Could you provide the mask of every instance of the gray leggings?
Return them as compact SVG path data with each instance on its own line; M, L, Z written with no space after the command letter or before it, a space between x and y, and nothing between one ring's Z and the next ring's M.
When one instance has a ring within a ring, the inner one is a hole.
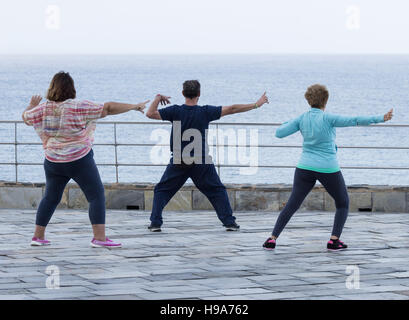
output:
M285 207L280 213L272 233L273 236L278 237L295 212L297 211L306 197L314 186L317 180L323 185L326 190L335 201L336 209L335 218L332 233L333 236L340 237L348 215L349 201L347 190L341 171L334 173L321 173L313 171L296 168L292 193Z

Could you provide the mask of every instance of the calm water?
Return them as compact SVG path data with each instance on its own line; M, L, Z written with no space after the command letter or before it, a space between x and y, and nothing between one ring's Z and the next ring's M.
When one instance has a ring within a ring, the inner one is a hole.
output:
M172 96L172 102L182 104L181 85L185 79L200 79L202 86L201 104L223 105L254 102L266 89L271 103L260 109L246 113L223 118L222 122L283 122L309 109L303 97L306 88L313 83L323 83L330 89L330 98L327 111L347 115L383 114L391 107L395 107L395 117L391 124L409 124L409 115L406 111L409 94L409 56L308 56L290 55L286 56L268 55L257 56L237 55L233 56L21 56L0 56L0 120L19 120L32 94L44 95L53 74L61 70L69 71L76 82L78 97L99 102L109 101L138 102L152 98L158 92ZM337 130L337 142L339 146L409 146L408 128L345 128ZM409 167L409 150L340 149L338 155L341 166ZM409 185L409 171L387 170L351 170L343 170L347 184L392 184ZM221 177L226 182L259 183L291 183L294 169L259 169L251 175L242 175L237 168L221 168ZM254 150L241 148L241 156L256 155L259 165L296 165L301 150L294 148L273 148ZM119 143L157 143L152 138L161 132L154 129L169 130L169 126L157 125L153 120L151 125L136 126L122 125L118 127L117 137ZM119 167L119 178L121 182L155 182L160 178L163 167ZM118 147L118 158L120 163L151 163L156 152L150 147L129 147ZM273 138L276 127L267 126L258 128L258 144L279 145L301 145L300 134L281 140ZM43 162L42 146L19 146L17 159L22 162ZM19 181L45 181L41 166L18 166ZM114 147L94 146L97 163L113 163L115 158ZM113 126L102 124L97 127L95 143L113 143ZM40 142L32 129L19 124L18 141L23 142ZM151 121L139 113L134 112L105 119L111 121ZM0 145L0 162L14 162L14 146ZM13 141L14 133L12 125L0 125L0 143ZM0 165L0 180L14 181L15 177L14 167ZM115 168L101 165L100 169L103 180L107 182L115 182ZM222 127L238 135L237 128L245 129L248 144L252 127ZM235 148L230 155L230 163L237 164L239 155ZM154 159L167 162L167 155L165 149L161 156ZM228 150L224 150L224 163L228 160Z

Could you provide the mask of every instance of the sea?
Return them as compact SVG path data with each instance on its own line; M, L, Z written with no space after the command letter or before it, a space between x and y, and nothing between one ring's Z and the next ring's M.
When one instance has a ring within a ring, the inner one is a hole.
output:
M299 132L282 140L275 137L276 125L292 119L309 110L304 94L308 86L317 83L326 85L330 93L326 111L347 116L384 114L393 107L395 116L386 126L337 128L338 157L347 185L367 184L374 185L409 185L409 125L409 72L409 55L112 55L32 56L26 55L12 56L2 55L0 59L0 181L45 182L42 165L44 156L40 140L31 127L6 121L21 121L21 114L34 94L45 95L52 76L62 70L70 73L74 79L78 98L102 103L109 101L136 103L151 99L158 93L170 96L173 104L183 104L182 85L185 80L198 79L202 86L200 104L220 106L243 103L254 103L266 90L270 103L256 110L224 117L213 124L209 133L211 144L230 145L217 148L211 146L211 153L218 167L222 181L226 183L261 184L292 183L294 170L301 152L302 138ZM145 115L135 111L99 120L95 134L94 154L103 182L154 183L159 181L169 157L168 146L170 127L168 123L148 119Z

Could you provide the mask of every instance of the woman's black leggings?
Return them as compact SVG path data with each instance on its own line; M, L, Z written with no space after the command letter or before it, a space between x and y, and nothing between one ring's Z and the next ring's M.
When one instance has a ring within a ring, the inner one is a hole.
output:
M296 168L292 193L285 207L281 212L278 218L272 233L273 236L278 237L295 212L297 211L306 197L314 186L317 180L323 185L326 190L335 201L336 211L332 234L333 236L340 237L348 215L349 201L347 190L341 171L334 173L321 173L313 171Z
M84 193L89 203L89 217L92 224L105 224L105 204L104 187L101 181L99 173L93 157L92 149L86 156L76 161L65 163L55 163L45 160L44 165L46 180L46 188L44 196L40 203L37 213L36 220L36 225L45 227L49 222L57 206L61 200L65 187L71 178L78 184Z

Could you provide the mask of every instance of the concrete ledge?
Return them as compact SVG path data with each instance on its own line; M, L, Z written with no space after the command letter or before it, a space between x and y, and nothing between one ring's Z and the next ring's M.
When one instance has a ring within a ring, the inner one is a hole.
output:
M350 211L355 212L361 211L382 212L409 212L409 186L382 186L354 185L348 187L350 202ZM235 211L279 211L284 207L291 193L292 186L280 184L274 185L228 184L226 186L231 205ZM105 184L105 194L107 209L151 210L152 207L154 184L137 183L139 184ZM0 208L36 209L44 193L44 184L0 182ZM213 210L212 206L206 197L192 185L186 185L178 192L166 206L165 210L181 211L202 210ZM313 189L300 209L304 211L335 211L334 201L322 186ZM76 184L68 184L65 190L59 208L88 209L88 203L84 195Z
M279 211L279 192L272 192L261 190L254 189L247 191L236 191L236 204L235 209L239 211Z
M213 206L212 205L205 195L198 190L193 190L192 193L192 202L193 210L213 210ZM234 208L235 204L235 191L233 190L227 190L228 195L231 206Z
M184 190L182 189L176 193L166 206L165 205L164 211L192 211L192 190ZM144 192L145 210L152 211L153 196L154 194L153 190L147 191L146 189Z
M0 208L7 208L30 209L35 209L39 204L41 200L42 196L42 187L25 187L17 186L15 187L0 187Z

